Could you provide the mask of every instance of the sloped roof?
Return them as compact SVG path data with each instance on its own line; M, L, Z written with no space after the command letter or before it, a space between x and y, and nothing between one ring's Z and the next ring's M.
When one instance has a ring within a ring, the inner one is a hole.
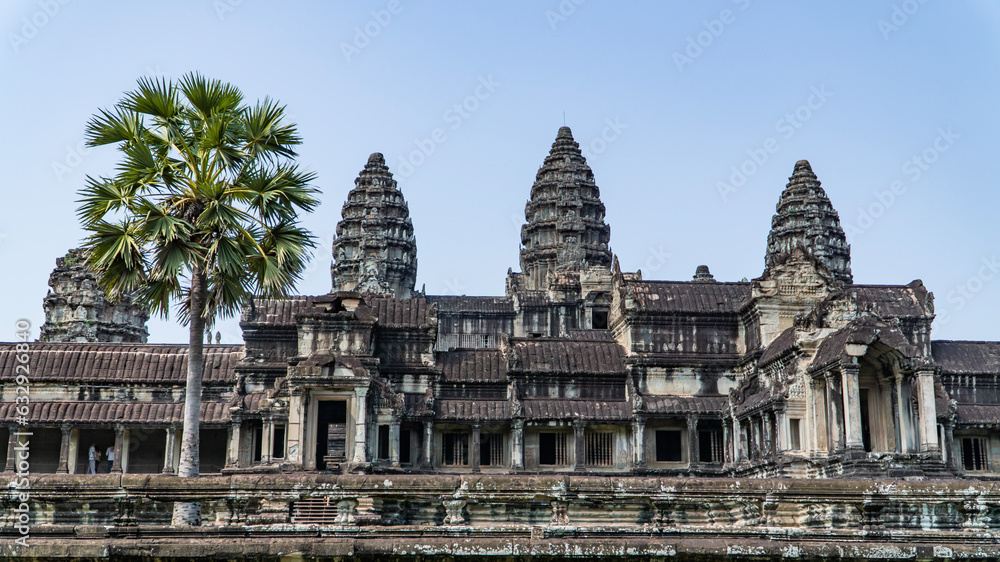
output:
M497 350L481 349L443 352L438 355L438 362L442 369L441 380L447 382L492 382L505 381L507 377L507 364L501 352Z
M758 363L761 367L765 366L784 354L795 346L796 342L796 334L794 326L785 330L767 346Z
M885 318L896 318L921 317L926 315L921 299L927 296L918 294L919 292L927 293L922 284L918 285L912 283L908 285L850 285L847 290L857 294L857 301L860 308L870 307L881 316Z
M907 356L913 357L916 352L903 335L895 328L866 318L853 321L843 328L828 336L820 345L810 367L814 371L831 364L843 357L847 343L869 345L877 341L881 342Z
M510 419L510 408L508 402L501 400L470 400L448 399L435 401L435 410L438 419L445 420L468 420L501 421Z
M982 405L960 404L957 407L957 416L960 423L975 425L1000 425L1000 405Z
M408 299L402 299L387 297L376 297L374 298L365 298L366 303L370 306L379 326L393 328L416 328L428 325L428 313L430 306L426 298L420 297Z
M1000 374L1000 342L958 341L932 341L932 354L935 362L946 374Z
M103 424L144 422L155 425L180 424L183 419L183 403L126 402L110 401L54 401L52 402L33 402L29 404L28 427L51 424L66 423L99 423ZM202 401L201 406L201 423L221 423L229 421L230 402L220 402ZM16 404L9 402L0 403L0 423L13 423L18 417L15 410Z
M714 314L734 314L749 300L751 293L751 286L749 282L736 282L700 283L673 281L627 281L626 285L633 290L640 312L661 313Z
M429 296L425 299L432 304L437 304L439 312L448 313L467 312L489 314L514 314L513 299L506 297L446 296Z
M278 298L260 299L254 303L253 314L248 309L244 311L244 321L264 323L279 326L296 326L295 315L303 311L313 307L315 297L309 296L293 296L285 298Z
M554 374L625 374L624 351L617 343L612 341L528 338L510 340L517 359L516 371Z
M66 343L40 343L30 343L29 360L31 382L104 383L185 384L187 375L187 345L171 344ZM205 366L203 384L230 384L235 381L234 368L243 357L245 348L241 345L204 345ZM0 343L0 381L14 376L17 356L14 343Z
M644 410L650 413L657 414L720 414L728 405L728 396L693 396L671 395L644 395L642 398Z
M573 419L617 421L630 419L632 415L631 403L623 401L600 401L548 399L544 400L523 400L523 411L525 418L536 420L568 420Z

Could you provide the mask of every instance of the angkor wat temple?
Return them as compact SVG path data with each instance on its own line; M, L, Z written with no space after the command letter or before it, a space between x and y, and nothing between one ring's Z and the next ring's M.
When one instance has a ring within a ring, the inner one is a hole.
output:
M208 345L202 408L201 478L172 477L179 457L186 346L146 343L146 314L132 303L108 304L76 250L56 262L39 342L31 344L32 390L28 428L15 424L15 344L1 344L0 439L7 438L5 478L16 473L17 431L30 431L32 549L3 546L0 555L51 557L320 559L603 557L939 559L1000 556L1000 433L1000 342L933 341L934 298L918 279L906 285L855 285L849 248L837 214L808 162L798 161L779 199L767 241L763 272L751 281L718 282L704 265L687 281L649 280L621 268L609 249L610 233L595 177L568 128L562 127L531 188L521 235L520 273L509 270L503 296L433 296L416 290L416 241L406 201L380 154L372 154L347 197L333 246L332 289L329 294L253 302L242 313L243 345ZM170 503L194 500L203 502L202 527L170 528ZM86 474L90 444L117 453L96 475ZM13 540L17 498L3 497L3 537Z

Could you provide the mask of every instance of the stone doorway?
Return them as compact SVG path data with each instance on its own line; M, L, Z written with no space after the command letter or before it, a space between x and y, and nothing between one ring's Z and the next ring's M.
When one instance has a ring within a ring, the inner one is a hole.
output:
M89 449L93 443L100 454L100 460L96 464L97 473L108 473L107 454L107 450L110 446L113 449L115 445L115 431L112 429L88 429L82 428L78 430L76 464L76 474L87 474L89 463Z
M320 400L317 404L316 447L316 464L317 470L326 470L328 462L343 462L346 458L346 440L347 402L343 400Z

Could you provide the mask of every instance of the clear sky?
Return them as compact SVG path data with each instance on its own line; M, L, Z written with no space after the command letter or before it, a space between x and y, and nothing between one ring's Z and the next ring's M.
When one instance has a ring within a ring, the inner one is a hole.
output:
M322 205L304 221L321 243L299 290L306 295L329 292L330 245L343 201L371 152L383 152L408 201L418 246L418 282L431 294L501 295L508 266L518 270L519 229L532 182L564 118L585 150L607 209L612 248L625 270L641 269L646 279L690 280L698 264L708 264L717 279L731 281L760 276L773 209L797 159L809 159L847 229L856 283L903 284L919 278L936 294L935 339L1000 340L1000 192L997 188L1000 72L1000 7L992 2L930 0L627 2L564 0L486 2L381 0L358 2L220 0L154 2L38 0L0 3L0 107L3 202L0 206L0 258L3 264L0 340L13 340L15 319L28 317L37 335L48 278L56 259L81 240L74 202L86 175L110 174L119 154L112 147L81 151L84 124L98 109L112 105L144 75L176 77L193 70L231 82L253 99L271 96L287 104L304 138L300 162L317 173ZM171 321L150 320L151 342L185 342L187 331ZM236 319L220 323L224 343L241 341Z

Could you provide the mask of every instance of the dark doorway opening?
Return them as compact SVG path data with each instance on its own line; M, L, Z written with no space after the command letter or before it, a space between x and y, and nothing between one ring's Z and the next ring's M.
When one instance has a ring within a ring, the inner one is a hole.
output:
M343 462L346 458L346 401L342 400L318 401L317 415L316 462L317 470L327 470L327 463Z
M869 412L868 389L860 389L860 408L861 428L863 447L866 452L872 452L871 439L871 428Z

